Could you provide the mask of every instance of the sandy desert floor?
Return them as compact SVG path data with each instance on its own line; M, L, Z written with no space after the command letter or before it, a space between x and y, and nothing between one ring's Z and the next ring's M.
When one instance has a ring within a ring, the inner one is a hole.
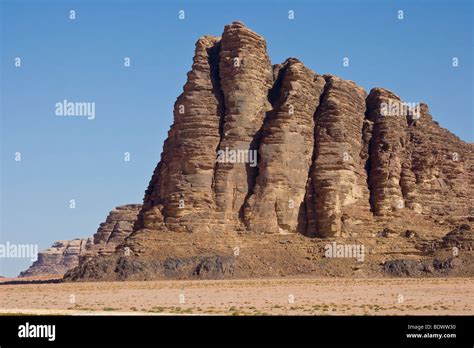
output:
M151 314L156 315L470 315L474 314L474 278L391 279L349 279L319 278L315 279L281 278L276 279L176 281L120 282L106 282L0 285L0 314L26 314L119 315Z

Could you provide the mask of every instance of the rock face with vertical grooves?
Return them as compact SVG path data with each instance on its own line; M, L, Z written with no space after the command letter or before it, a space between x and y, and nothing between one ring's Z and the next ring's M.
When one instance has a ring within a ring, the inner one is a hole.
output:
M355 205L367 206L368 199L367 178L365 170L365 164L361 157L361 153L363 149L362 133L364 120L366 92L351 81L346 81L336 77L328 75L324 95L316 115L316 128L313 164L310 171L309 196L307 206L311 213L312 218L308 226L310 230L309 234L322 237L340 236L343 229L342 219L346 208Z
M380 215L389 215L400 209L410 209L419 214L443 216L464 216L472 206L473 178L472 166L473 162L472 144L465 143L448 131L442 128L432 119L426 104L421 103L415 108L410 108L393 93L382 88L373 88L367 99L367 116L369 121L373 122L370 149L369 187L371 191L371 202L374 213ZM388 115L383 115L388 104L390 109Z
M385 271L379 266L388 260L403 259L412 252L414 258L429 258L433 255L419 255L415 245L440 240L448 231L472 218L473 176L473 145L465 143L433 121L426 105L420 102L411 109L394 93L382 88L374 88L368 93L353 82L330 75L318 75L294 57L271 67L264 39L238 21L226 26L221 37L204 36L197 41L193 64L183 91L175 103L173 124L164 145L162 154L145 194L143 205L132 233L116 249L115 254L90 258L66 275L67 279L104 279L109 280L210 277L243 277L306 274L342 274L337 262L325 259L323 250L328 242L361 244L371 251L366 256L367 268L361 274L376 275Z
M306 230L306 222L304 202L307 178L313 153L314 135L314 117L325 83L324 78L313 72L296 59L288 59L279 69L275 82L273 91L274 95L273 108L263 129L258 153L259 157L258 174L255 187L245 207L245 219L249 229L256 232L271 233L292 233Z
M379 215L388 214L395 210L405 208L405 203L401 185L402 171L402 167L405 163L405 156L404 152L407 142L405 129L408 127L407 120L408 115L401 107L401 102L398 97L389 91L379 88L374 88L370 93L367 99L367 117L369 121L373 122L372 131L372 139L369 151L371 160L369 169L369 185L371 189L371 202L375 213ZM405 172L404 181L408 180L408 172ZM408 196L408 185L405 185L405 190Z
M228 229L238 222L247 196L253 188L257 174L256 162L250 163L250 153L256 153L261 135L261 129L267 114L272 109L268 97L273 81L272 68L266 50L266 43L263 38L249 29L238 21L226 26L222 35L220 53L219 72L225 107L221 139L218 147L219 151L232 151L238 155L233 161L231 157L217 163L214 174L214 191L216 199L217 210L225 221ZM243 154L248 153L248 160L245 162L245 156L238 156L239 153Z
M442 217L457 217L466 215L466 210L472 213L474 190L474 166L473 145L464 142L434 121L426 104L420 103L420 119L409 127L407 131L408 142L406 166L405 170L407 179L402 175L402 187L409 195L411 204L424 214Z
M193 232L194 222L202 229L206 229L207 225L203 223L209 218L209 212L215 210L214 194L213 190L214 170L216 161L215 153L220 141L220 124L224 109L223 99L218 77L220 44L219 38L207 36L197 40L192 70L188 74L188 79L181 94L175 103L174 112L175 121L169 132L162 154L162 159L156 169L146 192L142 211L140 215L138 224L139 228L156 229L162 228L177 231L186 231Z

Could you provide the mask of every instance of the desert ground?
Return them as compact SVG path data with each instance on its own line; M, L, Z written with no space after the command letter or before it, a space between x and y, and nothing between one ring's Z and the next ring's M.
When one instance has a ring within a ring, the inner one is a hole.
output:
M222 280L150 281L57 283L37 284L0 284L0 314L5 315L14 314L103 315L291 315L472 315L474 311L474 278L369 279L307 278L280 278L276 279Z

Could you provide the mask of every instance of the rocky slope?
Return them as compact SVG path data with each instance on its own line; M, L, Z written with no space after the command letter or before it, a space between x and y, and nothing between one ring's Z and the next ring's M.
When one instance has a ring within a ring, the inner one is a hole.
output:
M47 275L63 275L66 271L79 265L79 256L84 254L85 251L92 242L90 238L88 239L80 239L57 241L49 248L38 253L38 259L25 271L20 273L19 277L29 277Z
M66 279L145 279L169 277L239 277L302 274L350 274L354 267L366 276L384 271L380 265L391 260L433 257L416 248L422 242L439 240L451 229L469 220L473 193L473 145L462 141L434 121L426 104L421 103L410 108L394 93L382 88L374 88L368 93L353 82L330 75L318 75L294 57L272 67L266 51L266 41L238 21L226 26L221 37L204 36L197 41L193 64L182 93L175 102L174 119L159 162L148 186L134 231L117 249L115 254L91 258L66 275ZM327 259L323 249L330 242L364 246L366 251L364 266L354 265L351 257ZM453 239L446 236L445 244Z
M134 225L137 219L137 216L142 206L141 204L129 204L116 207L110 212L106 218L105 222L101 223L97 231L93 236L93 242L88 249L88 253L92 252L94 254L101 254L115 251L115 247L121 243L132 233Z
M81 262L98 255L103 255L113 253L117 245L123 242L126 237L132 232L138 213L141 208L141 204L130 204L116 207L108 215L105 222L101 223L97 231L92 238L61 241L57 241L49 248L44 251L38 253L38 259L25 271L20 273L19 277L25 277L49 275L63 275L68 270L78 266Z

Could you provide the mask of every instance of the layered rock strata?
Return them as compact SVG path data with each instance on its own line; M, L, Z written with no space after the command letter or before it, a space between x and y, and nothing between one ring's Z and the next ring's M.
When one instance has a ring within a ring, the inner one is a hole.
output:
M63 275L66 271L79 265L79 256L85 254L87 248L89 248L92 242L91 238L87 239L79 239L59 241L55 242L50 248L38 253L38 258L28 269L20 273L19 277L31 277L47 275Z
M103 223L101 223L97 231L92 238L60 241L55 242L51 247L44 251L38 253L38 259L25 271L20 274L20 277L24 277L50 275L62 275L86 260L96 256L114 253L117 246L125 240L132 232L139 212L142 206L141 204L129 204L116 207L110 212Z
M116 207L107 215L105 222L101 223L97 231L93 236L93 243L89 249L98 250L102 248L107 249L113 249L118 245L123 242L125 238L129 236L132 232L139 212L142 206L141 204L129 204Z
M421 214L445 215L448 211L467 216L472 189L472 147L437 125L430 116L426 105L421 103L409 108L395 93L376 87L368 94L353 82L330 75L320 76L293 58L271 68L267 54L265 40L238 21L225 27L221 38L207 36L198 40L192 69L188 74L188 80L175 106L175 120L165 144L162 156L146 192L137 230L142 229L199 232L224 230L254 233L301 233L309 236L328 237L351 234L346 222L355 217L368 221L375 216L389 216L405 209Z
M288 234L320 239L351 238L370 238L383 228L410 228L413 221L429 227L451 227L471 214L474 178L473 171L473 145L465 143L434 122L425 103L406 104L394 93L382 88L374 88L368 93L354 82L330 75L318 75L294 57L271 67L265 40L238 21L226 26L221 37L204 36L197 41L192 67L182 93L175 103L173 124L165 141L161 158L153 174L132 234L118 247L115 256L106 259L94 258L89 269L86 263L73 277L79 278L103 267L120 274L119 279L128 279L147 269L154 269L161 274L168 260L180 253L180 260L190 269L199 265L203 253L214 260L228 260L220 254L229 247L228 241L243 235L251 236ZM189 255L183 255L174 241L186 244ZM129 248L137 262L123 258L125 248ZM189 232L188 243L172 232ZM151 270L145 278L154 277Z

